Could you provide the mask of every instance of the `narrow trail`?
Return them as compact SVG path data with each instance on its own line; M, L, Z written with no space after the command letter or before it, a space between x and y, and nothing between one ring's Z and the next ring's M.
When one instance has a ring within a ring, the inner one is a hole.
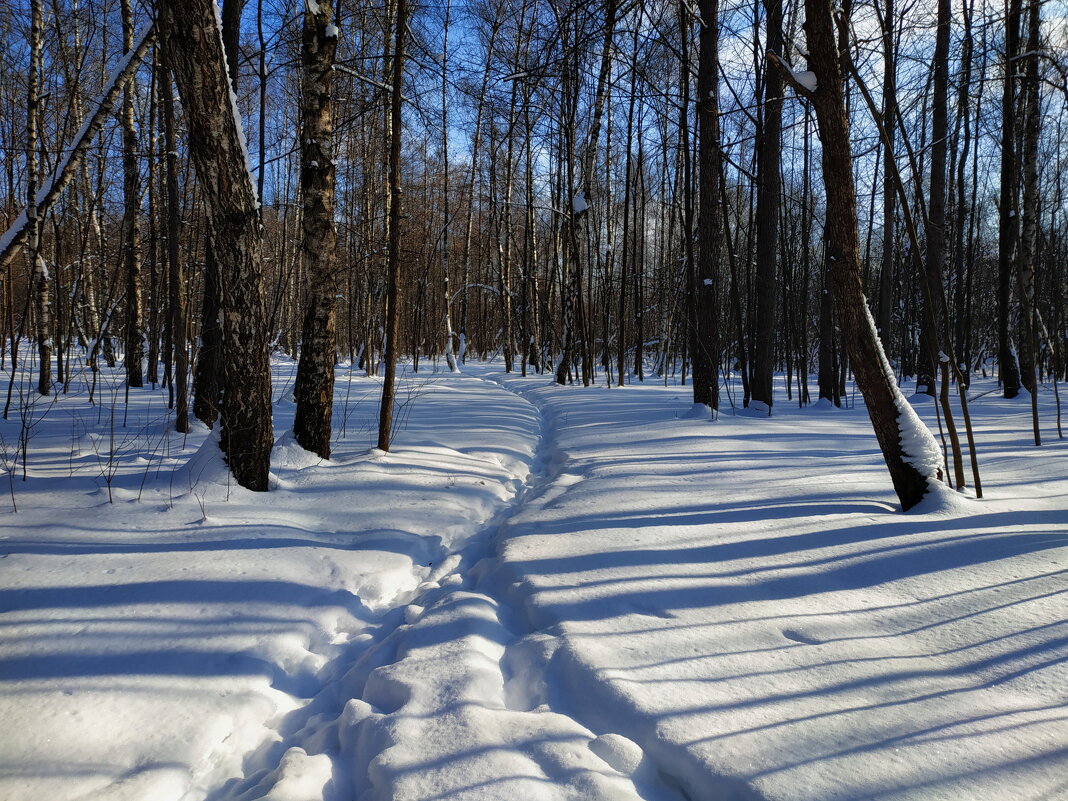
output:
M542 410L501 382L479 377L538 415L537 445L525 480L508 503L456 552L449 554L405 602L383 615L374 631L322 668L325 689L281 722L277 739L246 758L245 779L231 781L209 794L206 801L251 801L255 799L321 798L326 801L387 801L393 799L488 799L654 801L680 801L685 798L632 741L616 733L597 734L555 706L552 692L545 682L546 670L560 643L550 631L533 631L524 614L502 602L495 547L515 516L562 488L555 486L563 471L551 425Z

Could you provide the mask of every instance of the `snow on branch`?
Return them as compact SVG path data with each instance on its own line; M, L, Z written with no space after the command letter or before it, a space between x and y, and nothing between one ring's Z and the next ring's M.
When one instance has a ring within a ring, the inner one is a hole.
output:
M810 94L815 93L817 86L817 80L814 72L806 70L796 72L781 56L768 50L768 59L781 70L785 78L800 94Z
M227 77L226 83L230 104L230 110L234 123L240 148L254 201L257 208L261 207L261 199L259 198L256 177L254 172L244 129L243 119L238 108L238 102L233 83L230 79L230 67L226 54L226 48L223 29L222 10L218 0L212 0L217 32L221 49L224 71ZM318 6L314 0L308 0L308 6L313 14L318 14Z
M105 83L102 93L94 109L86 116L71 143L57 163L50 178L43 183L36 196L36 202L38 219L44 217L59 196L72 180L88 146L98 133L112 111L119 94L132 77L148 50L154 38L154 23L150 22L136 35L133 46L120 60ZM26 238L28 218L25 208L0 239L0 268L5 267L14 257Z

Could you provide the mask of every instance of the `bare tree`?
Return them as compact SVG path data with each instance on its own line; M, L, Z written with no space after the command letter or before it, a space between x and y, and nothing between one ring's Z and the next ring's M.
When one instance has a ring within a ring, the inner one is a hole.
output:
M335 169L333 138L333 66L339 30L332 20L333 0L320 0L315 4L306 4L304 13L302 57L303 75L301 96L302 144L301 185L303 204L301 258L306 290L306 301L301 340L301 351L294 392L296 403L294 434L299 445L329 459L336 351L338 281L336 268Z
M125 329L125 367L128 387L141 387L143 383L142 362L144 355L144 343L142 325L141 257L139 240L140 180L137 158L137 138L134 114L134 99L136 91L131 81L124 90L121 114L123 149L123 187L125 208L123 223L123 263L125 275L125 306L126 310ZM133 51L134 32L131 0L122 0L121 7L124 55Z
M236 481L248 489L266 492L273 435L270 408L270 383L258 204L248 164L243 135L225 65L220 29L211 0L161 0L159 22L189 126L189 148L208 212L207 220L219 269L221 336L220 358L223 389L221 409L221 445Z
M399 307L401 300L400 277L400 261L402 206L401 165L402 105L406 32L408 21L407 0L396 0L393 58L390 103L389 193L386 316L385 369L379 417L378 448L386 452L390 449L399 332Z
M26 147L27 171L27 234L26 254L33 293L33 308L36 321L36 335L39 365L37 392L42 395L49 395L51 391L52 332L51 308L49 301L49 272L41 253L41 232L44 213L38 201L38 126L40 97L39 84L41 65L43 14L41 0L31 0L30 68L27 95Z
M697 263L695 273L695 343L693 377L694 402L717 409L719 405L719 262L722 248L723 222L721 217L720 192L721 173L719 132L719 0L699 0L700 18L697 88L698 97L697 106L699 142L698 161L699 198Z
M1009 322L1013 274L1019 240L1018 171L1016 118L1017 114L1016 71L1019 67L1020 31L1022 0L1005 0L1005 40L1003 62L1002 125L999 219L997 320L998 357L999 374L1005 398L1012 398L1018 395L1021 384L1020 369L1012 343Z
M1027 14L1027 33L1026 52L1020 57L1025 59L1022 91L1023 127L1021 146L1022 178L1022 228L1016 263L1017 288L1020 306L1020 364L1021 382L1030 395L1032 411L1032 426L1035 446L1041 445L1037 400L1038 396L1038 345L1035 305L1035 264L1038 248L1038 233L1040 221L1039 197L1038 153L1041 128L1041 105L1038 64L1041 46L1040 31L1041 3L1037 0L1029 0Z
M756 331L752 377L752 401L764 405L769 413L773 404L772 378L775 364L774 346L777 323L778 284L777 279L781 178L780 165L783 83L778 69L772 68L764 71L764 101L758 136L758 157L756 227L755 323ZM763 0L766 11L766 48L769 53L782 54L782 0Z
M179 253L180 220L178 178L178 157L175 130L174 92L166 48L160 48L161 62L160 76L164 123L165 170L167 221L167 262L170 346L165 358L173 362L173 378L169 384L171 395L174 399L175 429L183 433L189 432L188 411L188 380L189 364L187 326L182 262Z
M832 0L806 0L806 31L810 72L799 76L780 61L780 66L796 90L813 104L822 146L822 166L827 199L826 234L828 272L847 352L902 508L906 511L916 505L928 491L929 482L941 480L941 456L936 442L901 394L885 356L864 296L860 270L855 191L848 124L843 89L843 59L848 58L848 9L839 11L837 37Z

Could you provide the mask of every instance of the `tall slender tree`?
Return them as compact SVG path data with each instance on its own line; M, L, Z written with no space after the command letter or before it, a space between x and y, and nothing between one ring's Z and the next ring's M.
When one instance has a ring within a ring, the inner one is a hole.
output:
M695 277L695 334L696 348L693 355L693 401L718 410L719 402L719 261L721 256L724 225L721 215L720 196L721 167L719 109L719 0L699 0L700 21L697 86L699 211L697 224L698 238Z
M173 377L169 386L174 400L175 430L184 433L189 432L188 409L188 382L189 360L184 279L184 272L179 252L180 222L178 175L178 157L176 137L174 93L169 63L167 59L167 47L160 49L161 61L161 89L164 120L164 145L166 152L165 160L167 263L170 345L170 351L166 356L173 365Z
M777 306L778 294L777 273L781 180L780 167L783 83L779 70L769 64L764 71L764 100L757 143L758 155L756 227L755 322L756 331L753 367L751 377L752 401L764 405L770 414L773 403L772 379L775 362L774 346L777 327ZM769 53L781 54L783 48L782 25L782 0L764 0L766 15L766 48Z
M801 76L779 62L797 92L812 102L822 146L822 164L827 202L825 230L827 243L827 270L848 356L903 511L912 508L924 497L931 481L941 481L941 453L932 435L902 396L887 361L864 296L861 278L854 178L843 82L843 60L848 58L848 8L839 9L837 19L831 0L805 0L805 24L810 72Z
M123 152L123 180L124 202L123 235L123 262L125 277L125 368L128 387L139 387L143 385L142 361L144 357L144 334L142 330L142 291L139 217L140 213L140 180L137 156L137 135L134 112L135 84L131 81L124 90L121 112ZM121 11L124 55L133 51L134 32L131 0L121 0Z
M1014 268L1019 240L1019 232L1017 132L1017 72L1019 68L1020 30L1022 11L1022 0L1005 0L1005 38L1003 59L1000 198L999 209L997 324L998 368L1004 396L1009 399L1018 396L1021 385L1020 369L1010 330L1010 310Z
M36 323L35 329L39 362L37 392L42 395L49 395L51 391L52 341L52 326L48 270L41 252L41 235L44 210L40 206L37 195L39 178L37 149L39 136L38 123L41 99L39 89L42 54L43 9L41 0L31 0L30 65L27 95L26 150L27 176L27 226L26 258L29 265L30 283L33 290L33 307Z
M400 326L399 321L399 307L401 303L401 269L400 260L402 212L402 189L401 156L403 82L408 19L407 0L396 0L392 72L390 91L390 134L388 172L389 176L387 266L385 369L379 416L378 448L386 452L390 449Z
M1026 49L1021 58L1025 59L1022 86L1023 129L1021 139L1022 229L1016 266L1017 290L1020 307L1020 354L1021 382L1030 395L1032 410L1032 426L1035 445L1041 445L1037 400L1038 396L1038 345L1036 317L1035 266L1038 256L1038 248L1040 217L1038 159L1041 119L1040 77L1038 64L1041 53L1041 3L1037 0L1030 0L1027 9L1027 32Z
M339 29L333 22L333 0L321 0L305 6L303 26L301 108L301 189L303 206L301 255L303 276L306 284L306 298L301 340L301 348L294 393L296 404L294 434L299 445L329 459L336 351L338 278L336 269L335 168L333 133L333 68Z

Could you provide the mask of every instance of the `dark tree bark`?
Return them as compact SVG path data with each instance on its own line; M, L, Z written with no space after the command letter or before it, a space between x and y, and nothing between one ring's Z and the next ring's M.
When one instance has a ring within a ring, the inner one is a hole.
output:
M1018 182L1018 166L1016 150L1016 72L1018 61L1022 0L1006 0L1005 31L1005 49L1003 71L1001 166L999 218L997 325L999 374L1005 399L1018 396L1021 385L1020 369L1012 343L1009 322L1013 270L1019 239L1019 220L1017 196Z
M940 480L940 452L933 437L902 397L885 356L864 296L860 268L855 195L848 125L842 82L842 55L836 35L834 13L831 0L806 0L806 32L810 65L815 83L814 90L790 76L795 88L813 103L822 147L822 162L827 201L826 233L828 271L846 350L903 510L912 509L923 497L931 480ZM847 12L840 12L842 32L847 24Z
M718 86L719 0L700 0L699 7L701 18L698 55L697 102L699 149L698 154L699 208L697 225L698 237L695 277L695 350L693 356L693 400L718 410L720 335L718 324L719 296L719 264L724 230L720 201L721 169Z
M219 414L221 405L220 339L221 333L219 320L220 308L218 266L209 234L205 239L201 309L200 344L198 349L193 378L193 414L208 427L214 426Z
M890 347L893 303L894 255L896 192L890 176L895 164L894 136L897 100L896 95L896 50L894 40L895 21L893 0L886 0L885 10L881 18L883 46L883 117L886 127L886 136L883 145L883 234L881 268L879 285L878 332L885 349Z
M823 268L821 268L818 328L819 343L817 372L818 398L830 401L836 406L841 405L838 390L836 348L834 328L833 299L831 293L831 283L825 255Z
M335 374L338 278L336 269L335 174L333 151L332 78L338 31L332 20L333 0L318 0L314 14L311 6L305 6L302 49L303 77L301 100L302 132L301 188L303 200L303 233L301 256L307 297L302 329L301 350L295 385L296 414L294 424L295 438L302 447L326 459L330 456L331 421Z
M766 405L769 414L773 404L774 343L777 324L777 254L780 188L780 167L783 85L779 70L771 66L765 69L763 114L759 138L756 226L755 325L756 330L753 367L751 377L752 401ZM766 51L777 55L782 53L782 0L764 0L766 12Z
M401 161L401 113L407 20L407 0L397 0L395 22L390 115L389 192L387 277L385 369L379 419L378 448L384 451L390 450L399 330L400 282L400 257L402 208Z
M140 203L139 171L137 160L137 138L134 117L134 88L128 84L124 92L121 114L123 153L123 184L125 209L123 223L123 262L126 289L125 302L125 369L128 387L139 387L143 385L142 361L144 356L144 342L142 328L141 266L139 221ZM132 52L134 35L131 0L121 0L124 55Z
M195 365L193 410L195 416L208 426L212 426L218 417L222 402L223 382L223 365L221 359L222 335L219 317L221 308L219 267L214 245L209 234L205 239L204 246L205 251L201 314L200 344ZM240 71L240 22L245 0L223 0L221 12L221 35L230 86L236 92ZM263 174L261 169L257 193L262 187ZM263 152L262 130L261 126L261 156Z
M938 22L933 68L933 104L930 197L926 234L927 241L925 269L927 278L924 296L928 345L927 352L921 355L921 364L927 363L930 367L928 389L934 395L935 369L940 371L942 378L940 398L947 430L951 440L955 478L958 487L964 487L964 476L960 445L949 397L949 363L953 349L949 336L948 310L943 287L943 265L945 248L947 143L948 135L948 85L950 34L952 15L951 0L938 0Z
M219 27L211 0L160 0L158 20L188 122L191 155L208 212L208 224L218 264L220 307L220 371L222 376L221 445L237 483L249 489L266 492L272 441L271 394L258 206L226 70Z
M161 86L160 59L158 49L154 56L151 73L149 112L149 146L147 150L147 190L148 228L147 261L149 268L147 303L146 368L145 378L154 388L159 379L160 342L162 338L161 323L161 312L165 305L162 298L160 265L164 262L160 255L160 227L157 223L163 219L159 205L160 169L159 133L163 126L162 112L159 102Z
M635 24L632 34L630 72L631 71L631 90L628 102L627 122L625 143L626 151L624 171L624 193L621 253L621 270L619 286L618 313L617 382L620 387L624 386L626 371L626 328L627 296L629 281L629 269L632 258L631 235L631 212L634 182L633 177L633 141L636 103L637 97L637 67L639 26Z
M448 367L451 372L458 372L456 340L457 338L452 326L452 292L450 282L450 239L451 217L448 97L449 67L449 38L451 14L451 0L446 0L444 13L441 67L442 139L442 192L443 212L441 258L442 258L445 353ZM528 313L524 304L524 314ZM524 375L526 361L524 356Z
M590 384L589 365L585 357L587 344L584 339L586 330L583 300L583 268L579 256L579 216L586 212L586 199L578 196L575 172L576 148L575 140L580 77L577 50L566 25L564 31L565 60L563 84L564 122L560 133L564 167L560 178L563 183L561 241L565 255L561 289L562 321L564 330L561 358L556 371L556 382L562 385L568 382L575 359L575 349L582 355L582 379L585 387Z
M967 203L967 167L971 146L971 79L973 46L971 21L974 3L964 3L962 9L963 31L961 51L961 74L958 80L957 123L959 150L956 161L956 168L953 263L954 280L955 358L966 386L970 383L969 352L966 341L969 331L966 308L967 289L973 270L972 260L968 259L965 244L969 210Z
M943 264L945 248L947 139L948 135L948 85L951 8L949 0L938 0L938 10L936 40L932 69L932 119L930 159L930 190L926 234L926 257L924 265L928 290L924 296L923 325L918 363L916 391L934 396L937 375L941 357L950 347L939 334L945 329L947 311L943 291ZM887 164L895 170L896 164Z
M1037 259L1040 219L1039 196L1038 151L1041 128L1041 104L1038 63L1040 47L1040 24L1041 6L1039 0L1030 0L1027 15L1026 59L1022 92L1023 103L1022 162L1022 232L1016 269L1017 285L1020 307L1020 376L1022 384L1029 391L1032 409L1032 423L1035 446L1041 445L1037 400L1038 378L1038 345L1035 296L1035 263Z
M246 0L222 0L221 14L223 47L226 56L228 72L231 84L236 89L238 83L240 71L240 34L241 16Z

